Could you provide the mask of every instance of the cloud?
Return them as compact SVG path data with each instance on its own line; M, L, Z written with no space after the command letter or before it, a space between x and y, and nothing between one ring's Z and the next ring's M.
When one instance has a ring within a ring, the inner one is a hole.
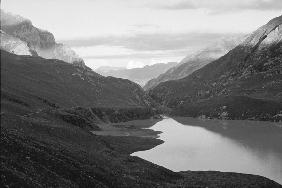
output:
M114 59L118 60L125 59L131 60L133 59L138 60L143 59L160 58L164 58L184 56L192 50L187 49L173 50L168 50L162 51L164 50L146 51L137 51L129 49L119 46L109 46L99 45L99 46L77 47L73 47L73 48L81 57L89 59L102 59L109 60Z
M191 50L187 49L185 50L176 50L166 51L148 52L142 52L127 54L113 54L103 55L97 54L94 50L92 55L88 55L82 56L83 58L96 59L143 59L158 58L162 57L163 58L167 58L173 56L183 56L187 55L188 52L194 52L194 50Z
M138 61L134 61L132 60L130 61L129 61L126 67L127 67L127 69L137 68L141 68L145 66L144 63Z
M79 39L65 40L60 42L67 44L73 47L79 47L102 46L112 46L121 47L132 50L137 51L164 51L185 49L192 48L198 48L208 44L222 37L230 35L234 36L235 34L208 33L194 33L162 34L158 34L154 33L152 34L139 34L132 36L118 36L102 37Z
M87 65L94 69L100 66L120 66L127 67L125 66L136 67L155 63L174 62L178 62L186 56L193 53L198 50L226 37L237 36L242 36L242 34L232 34L210 33L189 33L183 34L143 34L131 36L118 36L102 37L77 39L61 41L71 46L85 61Z
M242 1L234 0L202 0L181 0L173 3L163 4L159 4L158 8L163 9L178 10L191 9L189 10L198 9L206 9L211 11L212 12L223 12L232 11L253 10L272 10L281 11L282 9L282 1L280 0L246 0Z

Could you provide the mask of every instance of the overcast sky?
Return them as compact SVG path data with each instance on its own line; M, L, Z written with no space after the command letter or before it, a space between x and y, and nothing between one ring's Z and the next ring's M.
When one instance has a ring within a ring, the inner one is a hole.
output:
M215 40L219 40L222 37L240 33L246 34L251 32L271 19L282 14L282 0L78 0L1 0L1 8L11 13L18 14L31 20L35 26L49 31L53 33L57 41L65 43L71 46L85 61L88 66L94 68L105 65L114 66L126 66L130 68L135 67L162 62L175 61L179 61L188 54L209 44Z

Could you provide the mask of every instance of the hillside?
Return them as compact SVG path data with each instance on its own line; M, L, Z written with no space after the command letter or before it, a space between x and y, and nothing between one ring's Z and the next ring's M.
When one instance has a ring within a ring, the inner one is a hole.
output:
M18 56L1 50L1 97L8 101L14 100L23 101L36 108L49 103L62 107L71 107L75 106L88 107L93 107L97 106L102 107L149 107L151 104L150 98L145 94L140 86L130 81L122 79L110 77L104 77L92 71L92 70L74 66L59 60L48 60L40 57L24 56ZM7 104L2 103L3 106Z
M159 75L159 76L148 81L144 87L145 91L151 89L155 87L159 84L166 81L180 79L185 77L209 63L223 55L238 45L240 41L244 38L242 35L235 35L230 37L223 37L217 41L192 55L189 55L186 57L178 64L176 66L169 69L164 73Z
M282 83L282 31L281 27L282 21L282 16L275 18L254 32L243 42L224 56L207 65L183 79L165 82L160 84L150 91L150 95L156 100L166 106L171 108L174 114L186 116L197 116L227 119L252 119L277 121L281 120L282 103L281 93Z
M126 68L122 69L116 69L118 68L111 69L103 67L99 69L94 70L98 73L104 76L112 76L114 77L128 79L139 84L140 86L144 86L147 81L156 77L165 72L169 69L175 66L178 63L172 62L168 62L170 63L160 63L152 65L147 65L141 68L137 68L127 69Z

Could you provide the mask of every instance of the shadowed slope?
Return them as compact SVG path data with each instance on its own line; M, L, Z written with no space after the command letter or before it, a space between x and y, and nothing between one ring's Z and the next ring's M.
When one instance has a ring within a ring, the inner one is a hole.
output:
M134 83L128 80L121 79L110 77L104 77L88 69L77 67L59 60L47 60L39 57L23 56L19 56L8 53L4 51L1 51L1 94L3 99L24 101L35 108L39 108L40 106L57 105L61 107L71 107L75 106L88 107L100 106L101 107L148 107L151 105L150 98L146 96L141 87Z

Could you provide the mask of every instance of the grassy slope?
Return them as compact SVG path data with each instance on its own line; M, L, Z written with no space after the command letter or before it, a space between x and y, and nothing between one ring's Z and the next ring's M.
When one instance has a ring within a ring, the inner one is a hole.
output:
M74 66L58 60L47 60L39 57L17 56L1 50L1 91L3 95L21 100L26 100L31 105L38 107L38 100L43 104L45 99L50 103L54 103L61 107L71 107L76 106L91 107L95 106L116 107L147 107L151 101L145 94L140 86L128 80L114 78L112 77L104 77L90 70Z

